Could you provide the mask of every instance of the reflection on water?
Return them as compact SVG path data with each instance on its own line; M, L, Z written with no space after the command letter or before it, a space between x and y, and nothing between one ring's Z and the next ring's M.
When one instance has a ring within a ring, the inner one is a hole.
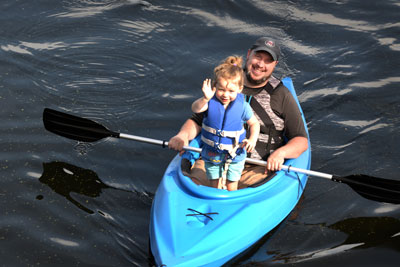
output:
M71 197L71 193L76 193L93 198L97 197L102 193L102 189L111 188L102 182L94 171L82 168L63 162L52 162L48 163L43 163L43 173L39 180L42 183L46 184L55 192L63 196L79 208L88 213L93 214L93 211ZM38 196L37 199L42 199L42 196Z
M385 243L387 241L392 238L396 238L399 245L400 240L398 235L400 234L400 220L392 217L361 217L359 218L350 218L336 223L329 226L327 226L331 229L338 230L348 235L346 241L341 245L358 243L363 244L357 248L366 248L378 246ZM391 248L400 252L400 246L396 246Z
M279 251L268 251L266 259L270 259L272 256L272 262L296 263L334 255L354 249L365 249L375 247L384 247L395 251L400 252L400 220L392 217L359 217L357 218L350 218L335 223L331 225L321 224L307 224L307 226L317 229L322 233L333 240L339 236L345 235L344 241L327 248L309 252L298 254L295 252L287 254L283 254ZM312 243L307 245L312 248ZM333 232L329 230L334 230Z
M330 225L324 223L318 224L305 224L300 227L310 228L310 233L319 233L320 238L314 238L305 236L298 241L298 243L305 243L305 247L301 246L293 248L293 250L287 249L292 246L288 244L277 245L273 243L277 239L281 239L284 244L286 236L282 236L282 232L287 231L285 224L299 226L290 216L287 221L281 224L263 238L240 258L236 259L232 266L261 266L274 264L292 264L304 262L308 262L312 264L310 261L335 255L357 249L358 250L379 247L383 247L400 253L400 220L392 217L363 217L351 218L340 221ZM296 234L288 234L292 236L286 241L292 242ZM325 248L321 248L323 243L332 245ZM312 248L318 248L313 251Z

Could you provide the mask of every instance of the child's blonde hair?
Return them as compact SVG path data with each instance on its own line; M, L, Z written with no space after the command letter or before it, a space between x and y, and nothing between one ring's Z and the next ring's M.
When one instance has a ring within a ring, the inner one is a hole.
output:
M240 88L242 88L244 83L244 73L242 67L243 60L241 56L237 56L233 55L235 56L230 56L225 59L221 64L214 68L214 73L213 86L215 86L219 78L230 79L234 79L238 77L239 77L239 79L238 84Z

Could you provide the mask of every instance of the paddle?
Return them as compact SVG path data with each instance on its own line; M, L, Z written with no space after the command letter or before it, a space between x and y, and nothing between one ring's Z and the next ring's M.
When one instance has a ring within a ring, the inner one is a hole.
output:
M94 121L47 108L43 111L43 120L45 128L49 131L61 136L78 141L89 142L94 142L108 137L121 138L168 147L168 142L164 141L115 132L109 130L102 125ZM349 185L352 189L365 198L376 201L398 204L400 204L400 181L386 179L365 175L359 174L342 177L315 171L307 170L284 165L281 168L289 172L291 171L328 179ZM263 166L267 165L265 161L258 160L247 158L245 162ZM182 148L189 151L201 152L200 148L185 146Z

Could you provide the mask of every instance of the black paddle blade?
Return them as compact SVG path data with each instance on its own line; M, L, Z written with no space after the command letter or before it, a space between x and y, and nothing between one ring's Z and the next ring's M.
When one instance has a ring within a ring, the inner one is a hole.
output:
M88 142L94 142L106 137L114 137L119 138L119 133L113 132L98 123L88 119L82 118L47 108L45 108L43 114L43 120L45 129L58 135L71 139L79 141Z
M400 204L400 181L386 179L359 174L342 177L333 176L332 180L339 182L344 183L348 185L355 191L362 196L368 199L376 201L396 204Z

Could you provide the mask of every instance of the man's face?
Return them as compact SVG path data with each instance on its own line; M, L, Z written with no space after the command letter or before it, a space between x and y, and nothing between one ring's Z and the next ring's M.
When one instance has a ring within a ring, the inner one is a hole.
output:
M252 50L249 50L245 66L246 78L249 85L253 85L255 86L260 85L264 85L268 80L272 74L278 61L273 61L273 59L269 53L262 51L253 52Z

